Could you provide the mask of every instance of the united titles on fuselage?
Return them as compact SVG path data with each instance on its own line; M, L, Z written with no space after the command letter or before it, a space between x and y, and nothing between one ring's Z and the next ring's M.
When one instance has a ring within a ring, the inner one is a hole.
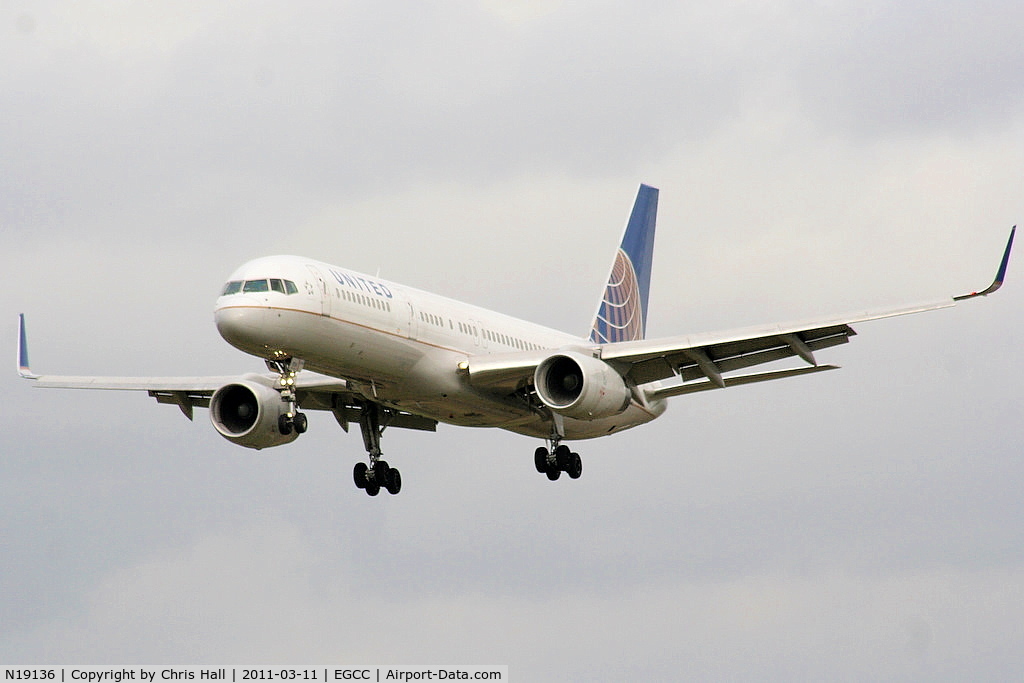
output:
M334 269L330 269L331 274L339 284L357 289L361 291L390 299L394 298L392 292L383 284L360 276L351 274Z

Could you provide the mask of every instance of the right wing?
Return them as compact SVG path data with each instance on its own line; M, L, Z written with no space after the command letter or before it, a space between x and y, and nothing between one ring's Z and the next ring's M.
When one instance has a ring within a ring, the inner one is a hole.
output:
M177 405L188 419L192 420L194 407L208 408L213 394L226 385L241 381L255 382L273 388L278 388L278 376L268 373L255 373L238 376L150 377L86 376L37 375L32 372L29 364L24 314L19 314L18 370L21 377L31 380L36 388L84 389L146 392L159 403ZM354 390L346 380L304 371L295 376L295 386L297 401L303 410L329 410L347 432L349 422L359 422L362 409L367 400L362 394ZM435 431L437 422L431 419L391 409L385 409L387 426Z

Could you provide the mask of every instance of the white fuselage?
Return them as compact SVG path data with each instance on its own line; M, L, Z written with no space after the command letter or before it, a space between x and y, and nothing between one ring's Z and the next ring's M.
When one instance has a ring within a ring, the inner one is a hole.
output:
M291 256L274 256L248 262L233 273L230 282L286 281L298 291L240 291L219 297L215 311L216 324L223 338L239 349L264 359L299 358L308 370L347 380L351 388L370 400L442 422L466 426L496 427L543 438L550 436L552 425L516 395L476 389L459 369L471 356L594 347L589 341L479 307L312 260ZM645 423L665 412L663 400L641 405L634 400L621 415L590 421L565 419L565 439L583 439L601 436Z

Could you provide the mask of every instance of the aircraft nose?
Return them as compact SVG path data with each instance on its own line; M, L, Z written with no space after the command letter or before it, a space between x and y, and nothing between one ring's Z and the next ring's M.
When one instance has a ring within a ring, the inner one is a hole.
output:
M220 334L228 343L240 348L250 347L254 344L259 344L268 309L251 307L224 307L216 310L214 315L216 326Z

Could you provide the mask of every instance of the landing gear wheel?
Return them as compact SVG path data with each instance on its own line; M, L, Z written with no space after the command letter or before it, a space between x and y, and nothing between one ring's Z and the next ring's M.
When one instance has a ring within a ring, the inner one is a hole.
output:
M281 435L286 436L290 435L293 430L293 425L291 419L285 414L281 414L278 419L278 428Z
M295 414L292 421L296 433L301 434L307 432L308 422L306 415L300 412Z
M356 487L362 489L366 488L368 482L367 477L368 467L366 463L362 462L358 462L354 467L353 472L353 477Z
M565 470L570 478L577 479L582 475L582 461L578 453L571 453L569 457L569 462L568 466Z
M546 473L548 470L548 461L549 451L544 447L538 447L535 452L535 467L538 472L542 474Z
M559 443L550 451L544 447L538 447L535 451L535 467L539 473L545 474L549 480L554 481L559 479L562 472L566 472L571 479L578 479L582 474L582 460L579 454L571 451L569 447Z
M564 445L559 445L554 449L555 461L557 467L561 470L567 470L571 457L571 453L569 447Z
M377 496L380 491L380 485L375 482L369 482L365 488L366 491L369 496Z
M389 468L385 474L384 479L384 485L386 489L390 494L395 495L401 491L402 481L399 470L395 468Z

